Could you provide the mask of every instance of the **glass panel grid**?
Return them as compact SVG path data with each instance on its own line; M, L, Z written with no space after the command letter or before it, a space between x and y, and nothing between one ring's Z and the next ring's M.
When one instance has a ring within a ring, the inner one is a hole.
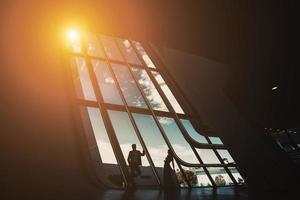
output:
M217 186L221 186L234 185L234 184L230 177L226 171L223 167L209 167L207 168L216 185Z
M132 42L128 40L106 36L98 36L91 34L85 34L86 49L87 53L85 58L76 56L74 59L77 70L73 75L75 80L76 90L79 98L90 101L97 102L92 84L90 78L85 59L90 59L91 67L104 102L99 102L98 106L108 102L110 106L108 112L118 139L125 158L130 149L130 145L135 142L138 146L138 150L142 148L137 137L134 133L130 119L126 120L123 114L127 116L126 112L115 111L118 110L131 111L135 107L146 114L134 114L132 115L145 143L152 160L160 177L162 178L163 160L167 153L168 147L163 138L161 131L158 127L152 115L156 113L165 117L157 117L159 124L169 140L171 145L178 157L188 163L199 164L199 161L190 146L190 142L185 139L177 123L181 123L191 138L201 144L224 145L219 137L205 137L197 132L193 127L191 123L168 86L148 55L145 51L140 42ZM183 170L192 175L192 179L189 181L192 186L212 186L211 182L202 167L184 167ZM222 164L212 149L201 149L195 148L204 164ZM176 114L169 112L166 105L159 92L165 93L167 106L172 106L176 113L180 114L181 119L177 122ZM221 167L210 168L214 174L217 170L229 185L234 184L227 179L228 173L224 174ZM227 150L219 149L217 150L221 157L234 162ZM81 46L74 43L75 46L72 52L83 53ZM91 122L95 130L100 130L99 125L91 117ZM150 164L145 155L143 158L143 164L148 170ZM124 95L125 100L130 107L126 108L121 99L120 94ZM97 141L102 140L103 142L107 139L95 135ZM155 84L151 81L155 79L160 87L158 91ZM90 107L88 112L91 116L96 114ZM236 169L232 169L236 176L240 176ZM100 143L101 148L106 148L105 145ZM148 108L147 104L156 112L152 111ZM116 80L121 88L116 87ZM182 183L185 188L188 184ZM116 161L106 161L111 163ZM221 180L216 180L223 184ZM110 158L103 157L106 160ZM143 91L143 95L139 92ZM135 54L138 53L140 57Z
M240 174L236 167L228 167L228 168L233 176L237 183L237 184L241 185L245 184L245 180L244 179Z
M156 68L154 64L144 49L141 44L141 43L134 41L133 43L135 46L137 50L147 66L150 68Z
M212 144L223 145L223 143L219 137L209 137L209 141L210 140Z
M152 71L152 73L154 77L160 86L162 90L172 106L176 113L179 113L184 114L184 112L180 105L171 91L160 74L156 71Z
M146 109L148 108L144 100L142 95L139 90L133 78L130 73L129 68L124 65L116 64L112 64L112 67L120 86L123 94L125 98L127 103L129 106L145 108Z
M120 95L116 87L115 82L110 71L106 62L104 61L92 59L93 70L96 76L98 84L105 102L108 103L120 105L123 105Z
M96 98L92 84L87 67L84 58L80 57L74 57L72 60L72 67L73 79L75 83L76 91L76 96L77 94L78 98L82 98L86 100L89 100L96 101Z
M197 132L194 128L190 121L185 119L181 119L181 121L187 131L191 137L192 138L196 141L203 144L208 144L208 142L205 137L205 136L202 135Z
M198 153L204 164L221 164L220 160L218 158L212 149L200 149L196 148L196 150Z
M153 109L155 110L168 111L168 110L160 95L157 90L155 86L152 82L146 70L140 68L136 68L132 67L131 69L135 78L140 86L152 108Z

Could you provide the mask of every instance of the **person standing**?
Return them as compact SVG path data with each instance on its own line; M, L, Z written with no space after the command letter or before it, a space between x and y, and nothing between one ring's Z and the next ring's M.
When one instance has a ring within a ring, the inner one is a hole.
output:
M130 171L132 179L133 178L139 176L141 173L140 167L142 164L141 160L141 156L144 156L145 154L144 149L142 153L140 151L136 150L136 144L132 144L132 149L129 153L127 160L130 167Z
M168 153L168 154L164 161L164 169L163 173L164 177L164 185L165 189L167 189L176 188L176 184L174 180L174 176L177 176L174 173L174 159L172 151L169 148ZM170 165L172 162L172 168Z

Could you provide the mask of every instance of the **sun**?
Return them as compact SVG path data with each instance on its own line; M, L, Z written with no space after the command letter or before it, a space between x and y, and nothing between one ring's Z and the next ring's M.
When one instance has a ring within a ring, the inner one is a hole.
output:
M79 41L79 31L77 29L73 28L72 29L68 29L66 32L67 39L72 42L76 42Z

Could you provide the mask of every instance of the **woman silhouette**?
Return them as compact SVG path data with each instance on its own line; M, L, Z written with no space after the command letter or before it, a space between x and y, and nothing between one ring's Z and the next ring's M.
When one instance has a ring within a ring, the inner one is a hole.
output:
M172 151L169 148L168 153L168 154L164 161L164 185L166 189L175 188L176 186L175 182L173 181L174 177L174 170L173 172L174 166L174 159ZM172 163L172 167L171 169L170 163Z

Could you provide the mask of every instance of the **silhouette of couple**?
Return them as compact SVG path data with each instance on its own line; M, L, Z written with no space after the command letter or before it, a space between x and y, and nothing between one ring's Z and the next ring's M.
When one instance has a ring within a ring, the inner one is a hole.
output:
M136 144L132 144L132 149L129 153L127 160L129 164L130 170L130 174L132 179L133 185L134 183L134 178L141 175L141 171L140 167L142 164L141 160L141 156L143 156L145 155L145 151L141 152L136 149ZM174 159L172 151L169 148L168 153L168 154L164 161L163 177L164 179L164 187L167 189L176 187L176 183L174 180L175 173L174 170ZM172 162L172 168L171 165L170 165Z

